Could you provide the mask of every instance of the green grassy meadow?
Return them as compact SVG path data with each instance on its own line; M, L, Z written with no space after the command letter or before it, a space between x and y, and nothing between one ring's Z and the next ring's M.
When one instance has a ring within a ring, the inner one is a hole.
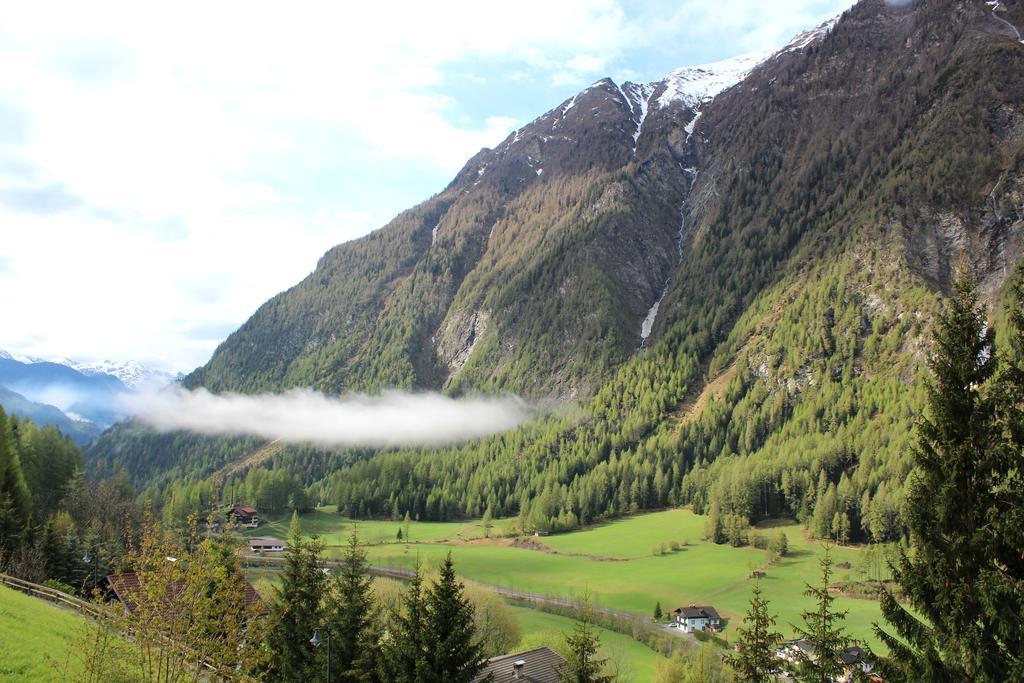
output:
M800 525L775 523L762 531L770 535L782 529L789 539L790 555L767 567L767 552L750 547L736 548L702 541L704 518L682 508L630 517L579 531L535 539L551 552L514 547L509 539L483 539L478 522L411 523L413 544L394 542L395 522L359 522L359 529L369 543L375 543L375 534L386 542L369 548L369 559L374 564L411 568L418 561L431 568L451 551L459 574L478 582L546 594L579 598L585 594L601 606L649 615L658 601L665 611L688 604L713 605L729 622L725 635L731 639L746 610L755 569L766 572L760 583L773 611L778 614L778 628L787 636L794 634L791 625L800 623L802 611L811 607L812 601L803 595L806 583L819 581L823 544L807 538ZM870 624L881 619L877 601L839 596L835 607L848 611L846 626L854 638L879 648ZM310 533L319 533L332 545L340 545L349 532L351 523L325 510L307 516ZM861 580L866 561L863 547L832 547L833 561L852 565L849 569L834 568L833 581ZM662 555L653 554L656 547L674 540L686 544L681 550ZM327 555L336 555L340 551L329 546ZM508 522L496 521L496 530Z
M602 648L601 655L608 658L618 664L622 675L620 680L640 683L653 680L656 662L665 658L625 635L604 629L597 628ZM513 607L523 635L524 641L532 646L545 644L557 650L564 640L564 636L571 633L575 626L575 621L569 618L523 607Z
M61 671L73 642L81 633L83 625L82 617L74 613L57 607L37 598L0 586L0 682L13 682L64 681L68 679ZM71 661L72 674L77 662Z
M339 517L334 506L325 506L300 517L300 524L303 534L319 536L326 546L340 546L346 543L355 525L363 542L371 544L396 543L398 530L404 527L401 521L355 520ZM414 543L433 543L483 538L484 532L478 520L466 522L410 522L410 540ZM257 529L243 529L239 532L245 538L264 536L287 538L291 518L290 514L265 519ZM492 533L497 534L510 525L511 520L495 520Z

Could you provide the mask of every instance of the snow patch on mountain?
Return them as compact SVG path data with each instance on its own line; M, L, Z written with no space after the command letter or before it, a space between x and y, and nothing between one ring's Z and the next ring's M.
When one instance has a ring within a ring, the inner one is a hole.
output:
M817 42L822 39L833 29L841 16L837 16L824 22L815 28L804 31L795 36L790 42L781 52L799 51Z
M641 84L627 82L621 86L616 85L618 91L630 113L630 120L636 126L633 135L633 154L635 155L639 138L649 111L649 103L657 84L653 83Z
M774 54L773 50L740 55L732 58L709 64L681 68L671 71L664 80L665 89L657 100L658 107L665 108L678 101L690 109L695 109L712 99L723 91L740 82L756 67Z

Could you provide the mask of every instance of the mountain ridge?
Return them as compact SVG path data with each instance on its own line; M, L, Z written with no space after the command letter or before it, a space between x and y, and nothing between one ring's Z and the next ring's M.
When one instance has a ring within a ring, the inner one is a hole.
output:
M331 393L391 386L508 392L576 400L580 411L458 447L367 452L338 448L326 469L308 452L285 447L272 462L351 515L388 515L395 507L432 519L483 514L522 515L552 529L642 509L680 503L754 520L773 514L792 515L825 536L836 515L846 515L858 540L893 540L900 535L899 495L906 480L909 430L920 409L928 333L959 260L973 266L998 325L1003 286L1019 262L1024 231L1024 49L983 3L926 0L898 9L880 0L863 0L810 41L777 53L695 112L676 102L667 108L638 106L657 94L602 80L471 159L444 191L363 240L332 249L304 282L264 306L186 384L216 390L269 391L305 382ZM209 476L239 451L238 443L115 428L89 450L89 460L105 467L146 452L146 481L174 488L175 476ZM187 458L175 453L173 442L187 443Z

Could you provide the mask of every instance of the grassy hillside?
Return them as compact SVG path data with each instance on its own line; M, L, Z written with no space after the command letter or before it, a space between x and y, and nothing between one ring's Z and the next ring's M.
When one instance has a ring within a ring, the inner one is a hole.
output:
M0 681L33 683L48 681L60 683L68 679L61 673L66 660L71 664L71 672L77 671L75 666L78 662L68 659L72 652L72 643L81 633L84 623L79 615L0 585Z
M601 642L601 656L609 659L620 673L619 680L623 683L643 683L654 679L656 662L665 658L625 635L601 628L596 628ZM546 645L560 651L565 635L572 633L576 622L570 618L521 607L513 607L525 641L531 646Z

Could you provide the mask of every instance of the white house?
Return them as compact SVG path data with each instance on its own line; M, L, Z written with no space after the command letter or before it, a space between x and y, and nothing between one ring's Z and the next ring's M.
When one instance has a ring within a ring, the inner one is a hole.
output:
M674 610L673 619L684 632L691 633L697 631L721 631L721 618L715 609L710 606L701 606L691 605L687 607L681 607Z
M268 537L250 538L248 543L251 552L257 553L264 552L280 552L287 549L287 543L279 539Z

